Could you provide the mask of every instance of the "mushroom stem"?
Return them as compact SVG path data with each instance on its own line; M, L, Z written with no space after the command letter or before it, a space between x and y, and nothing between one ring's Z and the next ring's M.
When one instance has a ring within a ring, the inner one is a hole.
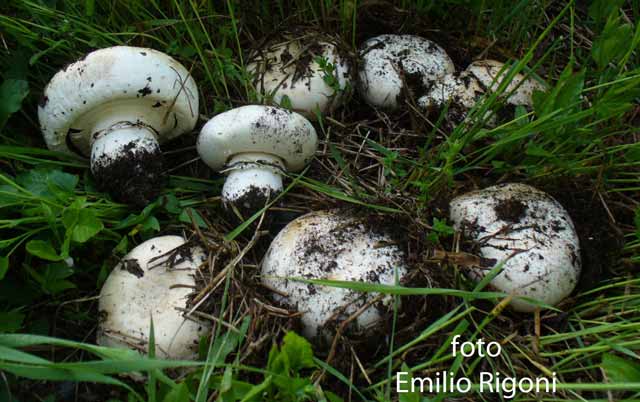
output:
M122 121L94 134L91 149L91 170L99 186L110 193L117 199L126 203L143 206L157 196L157 192L164 180L162 164L162 155L156 135L152 128L141 123L134 123Z
M224 172L228 174L222 190L222 198L225 205L230 203L252 212L263 207L269 200L282 191L283 187L282 174L284 170L284 164L281 159L272 155L261 153L242 153L231 158Z

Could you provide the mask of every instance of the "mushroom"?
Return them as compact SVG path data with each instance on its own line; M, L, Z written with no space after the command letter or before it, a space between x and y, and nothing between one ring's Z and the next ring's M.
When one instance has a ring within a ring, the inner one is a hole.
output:
M99 186L120 201L140 206L145 205L159 193L165 180L159 144L194 129L198 115L198 92L195 82L186 68L169 56L153 49L123 46L117 46L91 52L82 59L69 65L54 76L46 87L38 111L41 128L47 145L51 150L77 154L90 158L91 170Z
M373 329L383 316L383 308L394 299L385 295L379 303L372 303L377 293L361 293L355 290L304 283L295 279L315 279L363 282L392 285L396 284L396 274L400 281L407 272L404 254L388 234L372 230L364 220L336 211L318 211L306 214L290 222L273 240L262 263L262 282L267 288L274 289L273 299L300 312L304 335L311 339L327 339L331 336L330 323L336 320L342 321L363 309L352 324L356 330Z
M453 62L442 48L436 44L422 37L410 35L380 35L366 41L361 47L359 52L361 59L358 88L361 95L366 102L372 106L390 109L397 109L402 103L402 98L408 94L418 100L437 81L446 75L454 72L455 68Z
M226 173L227 177L222 190L222 198L225 206L232 205L240 209L254 212L265 205L268 200L283 190L282 175L289 171L298 171L308 164L314 155L318 142L316 132L312 124L300 114L276 107L256 105L246 105L217 115L203 126L197 142L197 150L203 161L214 170Z
M460 231L478 250L481 256L493 266L502 263L502 270L491 282L492 288L517 296L525 296L554 306L569 295L576 285L581 269L579 240L573 223L567 211L551 196L528 185L516 183L498 185L465 194L452 200L450 204L450 216L456 230ZM535 309L534 305L522 299L514 299L510 305L517 311L527 312ZM469 272L471 279L479 280L487 274L492 266L472 268Z
M189 246L182 237L169 235L153 238L142 243L133 249L112 271L105 282L100 293L99 308L101 319L98 329L97 340L98 345L135 349L147 351L150 334L150 320L153 318L156 353L158 357L172 359L195 359L197 355L199 338L207 333L209 325L185 314L183 310L188 308L190 298L196 285L195 277L198 267L207 259L202 248Z
M287 98L291 108L309 118L316 118L317 114L330 112L342 102L351 83L350 68L346 57L340 54L338 40L332 37L316 33L286 33L269 42L266 47L252 53L246 69L254 76L254 84L259 92L272 98L279 106L285 106Z
M482 60L473 62L463 72L450 74L434 84L426 94L417 101L420 107L427 108L434 107L439 108L450 101L454 111L460 114L460 118L454 119L456 123L461 122L467 114L487 92L496 91L509 70L503 63L493 60ZM528 108L533 108L532 96L534 91L544 91L545 87L541 83L517 73L504 91L504 95L510 94L505 100L506 104L512 106L524 106Z

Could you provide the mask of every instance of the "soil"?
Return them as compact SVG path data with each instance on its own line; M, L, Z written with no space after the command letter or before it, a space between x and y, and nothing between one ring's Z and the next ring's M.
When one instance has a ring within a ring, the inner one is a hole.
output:
M98 186L102 191L106 191L117 201L140 207L146 206L158 196L164 187L166 179L163 169L163 156L159 148L153 151L142 149L133 150L133 143L124 148L122 156L118 158L103 157L95 162L92 172Z
M619 223L633 222L633 213L627 209L610 206L607 198L600 199L593 189L593 184L584 179L578 179L562 178L551 183L541 184L540 188L546 191L565 207L572 219L580 240L580 251L582 262L582 273L577 287L578 291L590 290L604 279L615 274L616 270L620 268L624 241L624 236ZM618 224L612 221L606 208L608 208Z
M144 275L144 271L140 266L137 260L135 259L127 259L122 261L121 270L125 270L139 278L143 277Z
M274 198L278 194L272 194L269 189L259 187L252 185L241 197L232 202L228 201L223 204L225 209L232 220L239 223L251 217L255 213L266 206L267 203ZM241 215L238 218L237 214Z
M494 208L497 217L502 220L509 222L516 223L520 221L520 219L526 215L527 205L519 200L513 199L506 199L500 201Z

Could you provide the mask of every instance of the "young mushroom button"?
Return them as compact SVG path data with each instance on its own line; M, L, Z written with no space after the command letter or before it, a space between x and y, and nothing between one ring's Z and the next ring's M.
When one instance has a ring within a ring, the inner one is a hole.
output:
M300 114L276 107L256 105L249 105L227 111L212 118L202 129L197 142L197 150L203 161L214 170L226 173L227 177L222 190L222 198L226 207L230 204L242 210L253 212L262 207L283 189L282 175L288 171L299 171L310 162L314 155L318 142L316 132L312 124Z
M358 90L365 101L372 106L390 109L396 109L401 106L403 97L408 95L418 100L437 81L446 75L454 72L455 68L453 62L442 48L436 44L419 36L407 35L380 35L366 41L359 50L361 60L358 77Z
M100 293L99 310L101 316L97 336L97 343L104 346L129 348L147 352L150 335L150 323L153 318L156 353L158 357L173 359L193 359L197 357L199 338L207 333L210 325L184 313L196 286L196 275L198 267L207 259L202 248L189 246L181 236L161 236L146 241L136 247L115 267L106 280Z
M123 46L116 46L95 51L57 73L46 87L38 109L39 121L47 146L52 150L77 154L90 158L91 170L99 187L120 201L140 206L145 205L155 197L165 181L159 144L192 130L196 124L198 113L198 93L196 84L186 68L168 55L152 49Z
M525 184L512 183L494 186L462 195L452 200L450 204L450 216L456 230L461 231L466 239L479 248L480 255L488 262L488 266L474 268L468 272L472 279L480 280L496 265L502 263L502 271L491 281L491 285L497 290L517 296L525 296L550 305L557 304L571 293L577 283L581 269L579 239L572 221L566 210L550 195ZM527 301L515 298L510 305L517 311L533 311L536 307Z

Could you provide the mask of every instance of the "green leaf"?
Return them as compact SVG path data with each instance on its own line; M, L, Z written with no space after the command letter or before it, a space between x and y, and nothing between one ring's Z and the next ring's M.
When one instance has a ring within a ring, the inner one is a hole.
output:
M420 395L414 388L414 392L410 392L413 378L409 368L406 363L403 363L400 372L408 373L400 378L402 381L400 388L405 392L398 392L399 402L420 402Z
M44 168L41 167L30 170L20 175L16 178L16 182L27 190L35 195L45 197L52 197L64 200L72 194L79 180L78 176L66 173L56 169Z
M0 332L6 333L10 333L18 331L22 326L23 321L25 317L25 314L17 312L0 312Z
M102 221L98 218L93 210L89 209L80 209L77 222L73 230L72 240L79 243L84 243L99 233L104 227Z
M2 280L5 276L8 270L9 266L9 257L7 256L0 256L0 280Z
M584 86L585 71L584 69L579 72L574 74L563 83L558 92L555 104L556 108L571 108L580 102L581 98L581 94Z
M434 221L432 226L434 231L444 235L451 235L455 233L455 231L452 227L447 224L445 219L441 220L437 218L434 218Z
M37 257L45 260L54 261L61 261L62 257L58 255L54 248L49 242L42 240L30 240L26 245L26 250L31 254Z
M619 9L624 1L625 0L594 0L589 7L588 12L589 16L598 22L602 22L607 20L611 14L616 13L617 15Z
M180 203L176 196L172 192L161 197L160 203L166 211L172 214L177 215L182 212L182 208L180 207Z
M627 360L612 354L607 353L603 355L602 362L602 366L610 382L640 382L640 363Z
M208 228L204 220L200 214L194 209L189 207L190 208L185 208L179 216L179 220L184 223L192 224L192 220L189 215L192 217L194 222L201 228Z
M343 402L343 399L338 396L335 394L329 391L324 391L325 396L326 396L328 401L331 402Z
M140 226L140 231L143 232L153 231L157 232L160 231L160 224L158 220L155 216L149 216Z
M596 39L593 43L591 51L593 58L601 71L610 63L615 62L623 57L629 48L630 42L629 38L633 37L633 28L630 24L622 23L620 18L612 16L607 22L603 31Z
M21 79L9 79L3 81L2 85L0 85L0 130L4 127L10 116L14 113L20 110L23 101L29 93L28 82Z
M66 279L74 274L74 270L66 265L65 263L54 263L46 266L44 273L42 276L41 283L43 290L49 294L54 295L62 292L68 289L76 288L76 285Z
M313 352L311 344L304 338L298 335L294 332L289 332L285 335L281 349L281 354L286 354L290 365L290 369L296 372L304 368L311 368L315 367L315 363L313 360Z
M189 396L189 390L186 383L182 382L168 392L162 402L182 402L192 400Z

